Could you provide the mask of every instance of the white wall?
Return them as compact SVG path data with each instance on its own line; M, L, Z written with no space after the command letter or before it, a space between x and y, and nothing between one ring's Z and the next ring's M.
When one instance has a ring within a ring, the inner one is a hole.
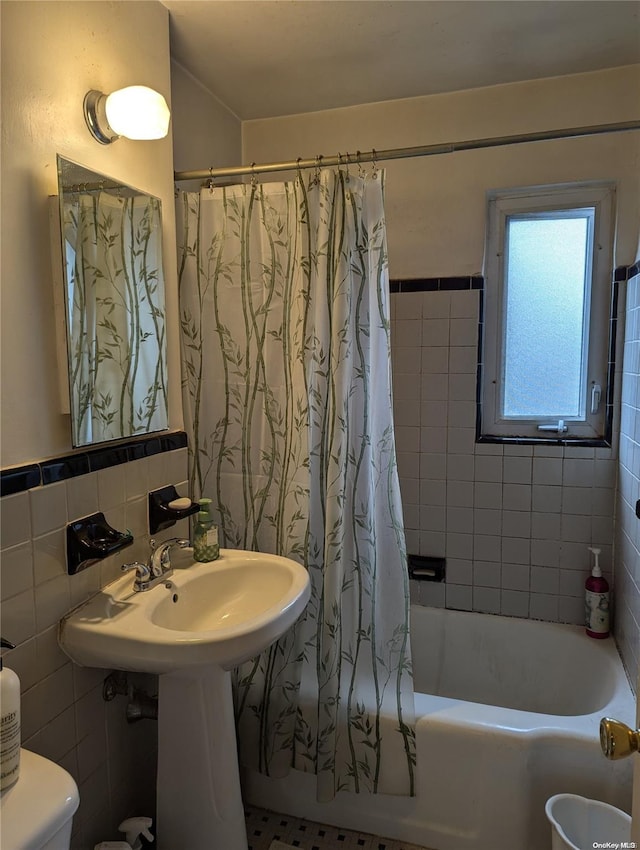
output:
M168 12L157 0L125 2L9 2L1 2L2 124L2 320L1 331L2 359L2 467L62 454L71 449L69 419L58 412L57 383L47 196L57 194L56 153L162 198L165 243L164 248L168 329L170 427L177 430L183 426L180 389L172 149L171 135L162 141L138 142L123 139L104 147L91 138L84 121L82 106L85 93L92 87L107 92L134 83L150 85L171 101Z
M174 171L194 170L212 167L232 166L239 164L241 155L241 122L239 118L176 62L172 60L171 71L172 81L174 165ZM186 190L198 190L202 181L182 181L180 187Z
M621 226L616 251L616 264L632 264L638 241L638 203L640 195L640 133L631 133L522 145L382 163L387 171L386 202L390 273L394 278L473 274L482 271L484 247L485 189L588 179L612 179L618 181ZM440 143L637 119L640 65L611 70L277 118L251 121L243 123L243 162L266 162L368 150Z

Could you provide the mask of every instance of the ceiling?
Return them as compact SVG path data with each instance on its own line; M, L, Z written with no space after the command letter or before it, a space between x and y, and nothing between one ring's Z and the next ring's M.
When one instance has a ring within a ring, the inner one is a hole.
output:
M162 0L170 13L171 55L242 120L264 118L609 68L640 62L640 0Z

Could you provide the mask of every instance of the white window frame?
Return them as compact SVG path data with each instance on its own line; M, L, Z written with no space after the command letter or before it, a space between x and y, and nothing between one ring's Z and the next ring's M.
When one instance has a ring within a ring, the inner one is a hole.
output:
M556 439L561 440L604 440L608 415L606 410L613 253L615 202L615 184L611 182L591 182L492 191L488 193L488 213L485 264L485 292L481 376L480 438L517 438L529 441ZM559 217L569 210L581 210L594 207L593 253L591 259L591 281L586 290L591 304L584 324L588 331L588 344L586 348L585 379L580 391L585 403L586 413L585 417L561 420L554 418L527 419L502 417L505 334L505 245L508 217L557 212ZM592 389L600 387L600 402L596 412L591 412Z

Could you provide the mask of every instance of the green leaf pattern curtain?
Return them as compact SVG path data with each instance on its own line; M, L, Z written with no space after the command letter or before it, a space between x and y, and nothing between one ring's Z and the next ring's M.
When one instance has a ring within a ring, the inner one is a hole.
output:
M312 599L297 625L269 650L237 671L236 692L241 760L269 775L282 776L292 767L318 775L318 799L331 799L338 790L413 794L415 756L406 556L394 443L390 374L387 263L382 172L375 178L349 177L340 171L323 170L306 186L300 178L292 182L228 187L181 194L178 202L179 270L185 419L190 441L192 493L213 498L224 546L272 552L296 559L309 569Z
M167 428L166 354L160 201L150 196L120 197L104 192L82 192L64 197L64 245L66 257L69 335L70 381L74 445L110 440Z

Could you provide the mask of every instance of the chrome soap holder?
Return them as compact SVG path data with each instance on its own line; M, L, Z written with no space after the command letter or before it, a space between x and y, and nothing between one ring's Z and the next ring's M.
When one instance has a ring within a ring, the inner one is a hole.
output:
M132 544L134 539L130 531L120 532L111 527L106 520L103 513L99 512L69 523L66 528L67 534L67 560L68 574L72 575L121 550Z
M191 502L186 508L170 507L171 503L181 499L174 486L170 485L148 493L149 533L153 535L172 526L179 520L197 513L200 509L198 502Z

